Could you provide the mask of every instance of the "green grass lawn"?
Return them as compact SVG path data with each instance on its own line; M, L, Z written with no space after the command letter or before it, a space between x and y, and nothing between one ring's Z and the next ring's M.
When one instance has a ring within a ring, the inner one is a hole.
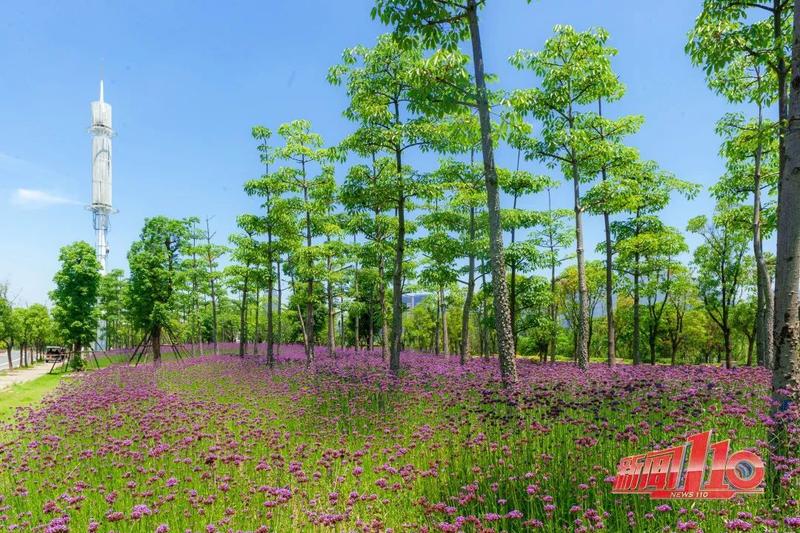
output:
M27 406L38 402L48 393L55 389L62 378L62 374L46 374L25 383L15 384L8 388L0 390L0 422L4 422L11 418L17 408Z

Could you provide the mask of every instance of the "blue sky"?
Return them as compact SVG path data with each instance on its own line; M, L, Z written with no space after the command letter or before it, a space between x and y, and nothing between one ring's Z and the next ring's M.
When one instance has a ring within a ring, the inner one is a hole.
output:
M117 2L91 0L27 2L4 1L0 47L0 199L0 281L8 281L19 305L46 300L56 268L58 247L76 240L93 241L90 214L84 208L91 192L89 120L89 101L96 99L101 70L114 114L114 205L120 211L111 221L109 268L126 266L125 254L147 216L214 216L213 226L221 240L235 229L235 215L257 209L257 202L243 194L241 184L261 171L249 129L257 123L273 128L283 122L306 117L331 145L341 140L353 127L340 115L346 104L342 88L328 86L325 77L328 67L338 62L343 49L356 44L371 45L385 29L369 17L372 0L327 1L323 0L206 2L173 1ZM533 78L510 67L506 58L519 48L539 49L556 24L570 24L579 29L603 25L611 34L610 43L620 51L613 64L629 91L623 100L608 107L608 114L640 113L647 119L640 133L630 140L643 154L680 177L708 186L723 172L713 123L730 107L706 88L701 70L692 67L683 50L686 34L700 9L700 1L644 2L633 0L538 0L529 5L523 0L493 0L481 15L486 69L499 75L502 88L531 86ZM690 217L714 209L705 191L694 202L676 201L662 217L682 230ZM602 238L602 220L588 217L586 243L591 250ZM570 207L570 191L564 186L554 196L557 206ZM501 148L497 164L513 165L513 153ZM543 207L543 197L531 197L529 208ZM527 168L542 172L541 164L526 163Z

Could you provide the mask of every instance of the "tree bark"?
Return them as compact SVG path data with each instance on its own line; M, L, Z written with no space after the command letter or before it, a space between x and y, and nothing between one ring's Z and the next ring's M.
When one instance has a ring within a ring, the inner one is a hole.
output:
M249 275L249 263L246 267L246 271L244 277L240 313L240 331L239 354L240 357L244 357L247 341L247 325L246 321L247 315L247 299Z
M379 299L381 323L381 329L380 333L381 337L381 360L386 361L389 357L389 344L388 325L387 321L388 313L386 298L386 293L384 259L382 255L381 255L378 262L379 282Z
M437 290L436 295L436 306L434 326L433 352L435 356L438 356L440 352L440 347L439 340L440 336L441 318L441 294L439 290Z
M486 306L486 287L485 266L484 259L481 257L481 287L482 299L480 309L480 321L479 325L480 333L480 349L482 357L487 358L488 356L488 332L486 323L488 319L487 314L488 314Z
M161 365L161 325L154 325L151 330L151 344L153 355L153 363L156 368ZM80 356L80 344L77 345L78 356Z
M543 362L554 361L557 348L557 317L558 313L556 297L556 277L555 270L557 265L556 248L556 244L553 232L551 190L548 186L547 190L548 206L548 213L550 218L548 232L548 248L550 252L550 301L548 310L551 323L551 329L548 341L547 353L543 357Z
M403 288L403 265L405 242L405 196L401 186L400 196L397 208L397 216L398 224L395 248L395 256L392 280L392 334L390 354L390 370L393 374L400 370L400 353L402 349L401 341L402 336L403 306L402 296ZM400 153L397 152L398 172L401 172Z
M392 311L392 336L390 354L390 373L395 374L400 370L400 354L402 350L403 310L402 294L403 288L403 265L405 245L405 212L406 192L404 186L404 181L402 165L402 148L396 147L394 151L395 155L395 168L398 180L398 193L396 210L398 227L396 236L394 266L392 281L393 294ZM393 103L395 124L400 125L400 104L396 99Z
M613 256L610 223L610 213L607 211L603 211L605 238L605 246L606 262L605 266L606 282L606 305L607 335L607 362L610 367L614 365L616 356L614 312L613 301ZM605 164L601 169L601 177L604 182L607 180L607 170ZM602 118L602 98L598 98L598 115ZM601 139L605 138L601 127Z
M255 291L255 310L254 325L253 354L258 355L259 333L259 322L260 300L259 301L260 293L260 288L257 282L256 284Z
M468 256L467 287L462 315L460 355L460 364L465 364L470 350L469 327L469 323L475 284L475 257L472 246L474 245L475 233L475 208L471 206L470 211L469 233L470 251Z
M442 287L441 292L441 301L442 333L442 339L443 353L446 357L450 355L449 340L449 336L447 314L447 306L446 302L444 289Z
M586 369L588 365L589 317L588 287L586 277L584 250L582 215L583 210L581 205L579 173L577 162L572 161L572 175L573 181L576 241L576 250L579 298L579 306L577 330L576 362L581 369Z
M354 349L357 354L360 349L360 319L361 311L359 301L358 270L359 268L357 259L354 263L355 270L354 275L355 301L357 310L355 314L354 329ZM354 245L356 237L354 233Z
M369 320L368 331L368 339L367 346L368 352L372 352L374 348L374 318L373 305L371 299L368 309L368 316Z
M639 255L638 252L635 256L635 262L633 276L634 281L633 308L633 330L632 334L633 352L633 364L637 365L641 363L640 341L640 290Z
M518 345L517 316L517 298L516 285L517 265L516 260L512 258L510 262L510 312L512 331L515 349ZM516 241L516 228L512 227L510 232L511 242L512 248ZM512 209L516 210L517 206L517 195L514 193L513 200ZM517 158L517 172L519 169L519 159L520 151L518 151Z
M277 342L275 348L275 355L272 361L280 355L280 351L282 340L282 288L280 268L280 255L276 264L277 290L278 293L277 310Z
M754 167L753 226L753 246L757 272L757 314L756 318L757 324L757 357L760 365L768 368L772 368L773 340L772 326L774 318L774 302L769 271L766 262L763 251L763 242L761 230L761 169L762 149L759 144L755 158ZM759 106L759 129L762 121L761 110Z
M266 338L267 364L271 369L274 365L274 339L273 308L273 301L274 281L273 274L272 245L271 232L268 232L268 271L267 294L266 303L267 325Z
M775 298L775 327L774 331L775 357L772 383L773 395L781 411L787 409L790 402L797 400L800 383L800 325L798 289L800 282L800 188L800 0L794 0L794 19L791 64L791 78L788 117L785 138L785 158L779 185L776 269ZM794 389L787 394L789 388Z
M311 272L309 272L306 284L306 294L305 339L306 365L310 365L314 360L315 330L314 307L313 303L314 295L314 281ZM305 162L302 166L303 182L303 192L305 209L306 241L306 245L310 250L312 243L311 214L308 205L309 200L308 191L308 187L306 183ZM308 266L309 270L313 270L313 259L309 253L309 262Z
M489 222L489 233L495 319L501 377L504 385L516 383L517 377L514 340L512 328L508 291L505 270L498 181L493 152L489 106L484 74L484 66L477 10L477 0L467 0L467 14L470 31L474 68L477 106L480 124L482 154L487 195L487 207Z
M206 234L207 252L207 256L209 275L210 294L212 309L212 340L214 348L214 354L219 356L218 336L219 338L216 291L213 267L213 261L211 245L211 240L212 236L210 232L210 219L206 217L206 224L207 230Z
M332 281L330 278L332 274L332 259L329 253L326 259L326 264L328 275L328 279L326 283L326 293L328 317L328 332L327 336L328 344L328 357L335 357L335 312L333 298L333 290ZM328 242L330 242L330 238L328 237Z

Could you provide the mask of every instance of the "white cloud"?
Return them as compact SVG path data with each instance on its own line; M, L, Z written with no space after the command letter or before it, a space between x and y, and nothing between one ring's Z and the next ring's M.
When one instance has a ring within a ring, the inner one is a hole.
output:
M53 205L76 205L80 202L48 192L34 189L17 188L12 195L11 202L15 205L26 207L36 208L45 207Z

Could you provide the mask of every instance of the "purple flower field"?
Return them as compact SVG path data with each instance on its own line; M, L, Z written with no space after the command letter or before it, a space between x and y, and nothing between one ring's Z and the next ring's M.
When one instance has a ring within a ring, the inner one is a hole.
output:
M496 361L474 359L462 368L456 360L406 352L402 376L392 379L378 355L340 351L336 359L321 358L311 369L304 366L302 346L285 347L275 368L270 371L259 357L205 356L163 363L162 367L114 365L69 379L37 408L21 410L2 430L0 441L0 531L180 532L267 531L728 531L800 531L800 434L797 410L789 413L792 450L787 457L773 457L784 487L780 494L741 497L725 502L649 500L646 496L614 495L609 492L619 458L682 442L686 435L713 428L717 439L730 438L732 449L754 448L767 459L768 373L755 368L617 366L592 365L586 374L569 364L520 363L520 384L513 394L497 389Z

